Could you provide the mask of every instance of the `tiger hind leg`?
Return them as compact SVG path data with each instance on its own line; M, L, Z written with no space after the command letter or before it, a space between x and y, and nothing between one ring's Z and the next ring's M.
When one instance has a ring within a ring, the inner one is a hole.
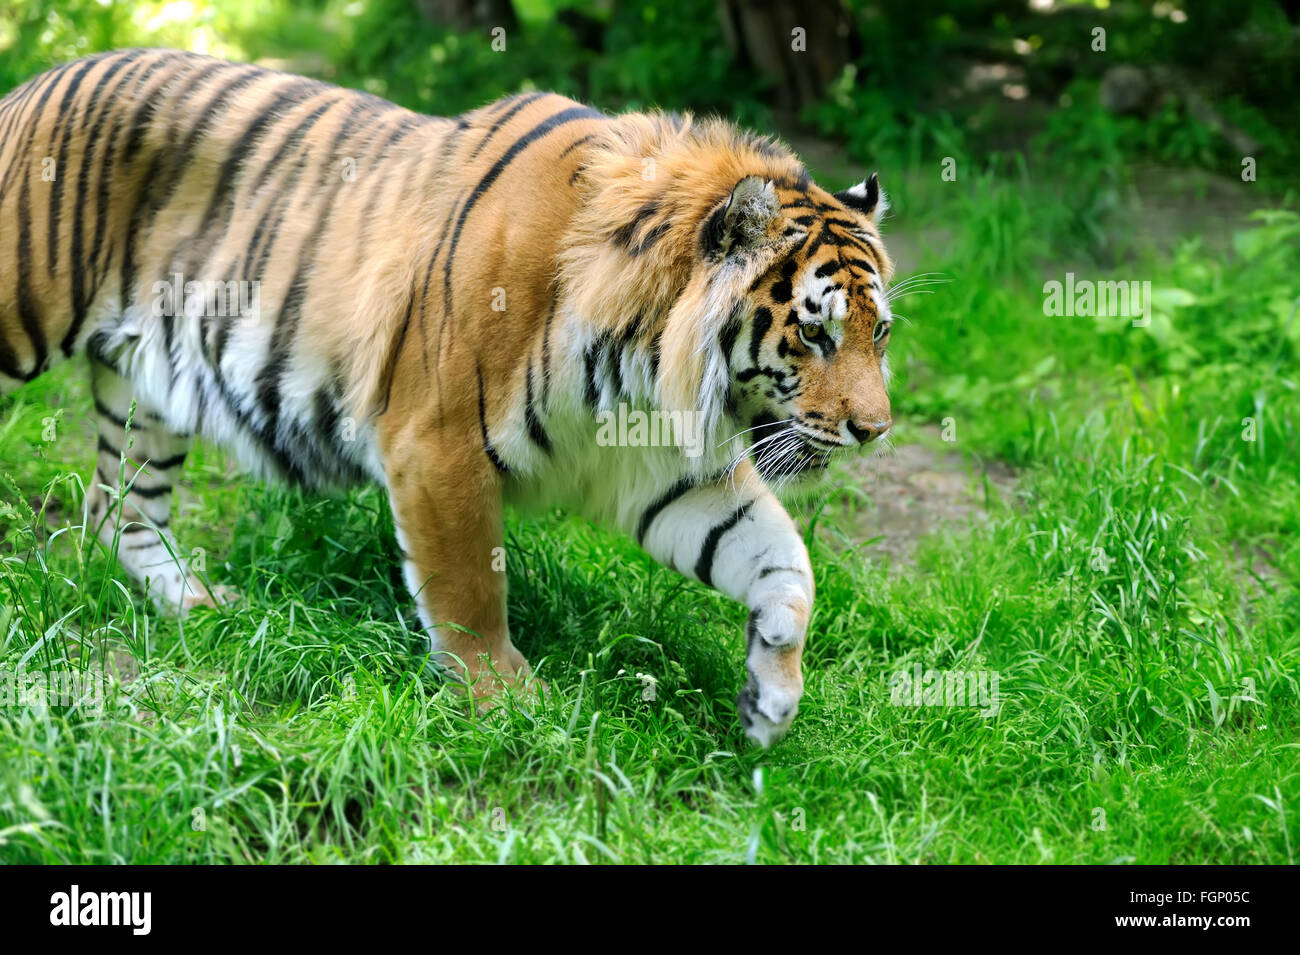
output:
M87 515L92 529L125 570L165 612L182 614L195 607L229 602L237 596L224 588L209 586L202 578L202 552L188 552L179 545L170 527L172 491L193 439L172 433L158 414L138 401L132 409L133 390L129 381L108 366L92 359L92 388L99 434L96 468L87 497Z

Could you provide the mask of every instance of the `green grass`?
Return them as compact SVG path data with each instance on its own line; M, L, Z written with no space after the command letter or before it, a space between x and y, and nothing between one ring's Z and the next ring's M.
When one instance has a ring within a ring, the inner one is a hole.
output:
M510 616L518 644L551 687L544 704L478 714L428 670L397 567L389 510L377 489L331 501L259 485L228 472L221 454L201 446L187 465L176 530L186 546L206 549L210 576L243 590L243 604L178 621L158 616L77 527L95 445L81 366L71 364L0 403L0 669L108 669L116 674L106 710L0 705L0 858L14 862L746 862L1295 862L1300 806L1300 493L1295 363L1300 337L1300 219L1276 211L1239 237L1231 260L1211 258L1193 241L1163 259L1138 257L1103 276L1149 279L1161 294L1151 325L1043 316L1041 282L1057 277L1064 211L1041 217L1041 188L992 165L969 184L914 198L925 220L909 222L904 189L896 228L943 224L953 239L926 260L955 281L900 308L913 322L895 337L896 405L905 426L955 419L962 452L1002 458L1019 468L1015 494L989 500L990 522L952 525L922 542L914 565L890 564L871 541L812 542L819 594L806 658L807 692L791 736L766 753L745 746L732 703L742 679L744 609L654 563L626 540L561 515L509 523ZM892 706L889 678L914 666L999 673L1001 710ZM865 504L848 488L800 510L802 519L846 530Z

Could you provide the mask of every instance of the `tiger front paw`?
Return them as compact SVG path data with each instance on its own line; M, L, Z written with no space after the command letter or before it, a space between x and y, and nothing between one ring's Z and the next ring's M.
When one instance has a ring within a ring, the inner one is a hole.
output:
M483 715L501 705L508 696L526 708L540 701L548 688L544 681L535 676L526 660L513 646L509 646L494 659L488 653L480 653L466 668L453 664L451 670L455 683L474 699L478 712Z
M796 716L803 689L801 659L808 618L808 603L800 596L757 607L751 613L747 627L747 682L737 698L737 708L747 737L761 747L769 747L785 735Z

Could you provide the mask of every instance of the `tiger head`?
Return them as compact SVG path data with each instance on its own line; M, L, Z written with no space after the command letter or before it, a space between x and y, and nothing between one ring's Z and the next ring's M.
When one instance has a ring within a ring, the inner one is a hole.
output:
M876 441L891 428L886 352L892 321L886 289L893 270L876 225L887 205L876 176L834 195L813 183L800 160L780 142L739 130L727 122L661 114L625 114L597 136L575 180L582 199L560 258L562 284L571 307L593 323L592 336L650 350L648 391L658 408L695 414L707 448L727 448L724 460L739 461L746 445L761 474L780 483L823 470L835 452ZM704 454L693 460L702 471L721 463Z
M706 240L727 255L731 241L772 241L779 234L781 252L749 287L721 332L720 348L727 365L726 419L746 435L753 461L763 476L780 483L824 469L835 452L865 445L885 435L892 427L886 354L892 323L886 288L892 269L875 224L887 206L875 174L865 181L834 196L811 184L786 188L754 176L741 180L705 223Z

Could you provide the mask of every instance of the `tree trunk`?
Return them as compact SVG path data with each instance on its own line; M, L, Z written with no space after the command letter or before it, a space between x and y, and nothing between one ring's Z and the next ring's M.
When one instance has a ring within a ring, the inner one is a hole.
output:
M759 72L774 81L776 105L788 109L797 109L818 100L852 59L855 36L852 20L838 0L719 0L719 11L726 40L742 66Z

